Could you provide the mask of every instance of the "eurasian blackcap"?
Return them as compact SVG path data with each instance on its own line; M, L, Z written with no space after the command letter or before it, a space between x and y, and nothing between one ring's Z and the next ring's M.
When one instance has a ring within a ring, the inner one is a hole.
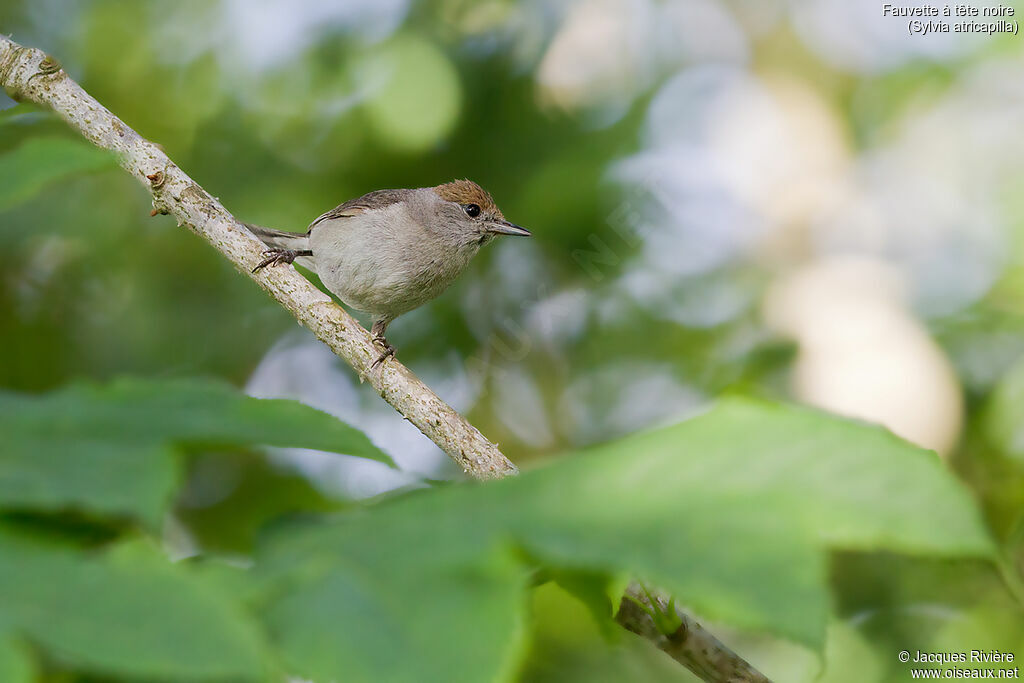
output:
M266 266L296 262L316 272L325 286L350 307L371 314L373 341L383 349L371 368L395 352L384 336L390 321L440 295L465 268L480 247L499 235L531 236L529 231L506 220L486 190L470 180L458 180L431 188L378 190L341 204L313 221L305 234L287 232L246 224L249 229L271 248L254 272Z

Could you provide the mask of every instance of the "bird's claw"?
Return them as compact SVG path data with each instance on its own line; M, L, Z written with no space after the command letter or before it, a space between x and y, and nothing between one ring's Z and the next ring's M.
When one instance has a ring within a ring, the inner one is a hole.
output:
M392 345L388 343L386 339L382 337L374 337L372 341L376 345L382 348L382 352L370 366L370 370L372 370L388 358L395 355L395 349Z
M268 266L274 265L291 264L299 254L297 250L269 249L262 252L264 260L251 270L254 273Z

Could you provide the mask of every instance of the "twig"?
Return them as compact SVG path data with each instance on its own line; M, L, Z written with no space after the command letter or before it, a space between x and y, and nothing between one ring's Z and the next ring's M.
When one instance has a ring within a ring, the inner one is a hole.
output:
M292 268L267 268L250 272L262 259L263 244L216 200L171 161L159 147L146 140L101 105L64 72L57 61L35 48L25 48L0 34L0 83L15 100L26 99L50 108L93 144L115 153L121 166L151 191L155 213L169 214L213 245L242 272L254 280L372 385L379 395L430 438L470 476L480 479L499 478L517 474L517 468L481 433L394 358L372 372L370 366L378 354L367 333L347 312ZM678 632L665 637L658 629L652 617L629 599L624 599L617 618L624 627L649 639L706 681L720 683L727 681L768 681L684 614ZM753 671L753 677L728 678L723 671ZM707 667L707 662L731 661L732 669Z
M705 681L736 683L771 683L769 679L722 643L692 618L676 609L672 602L658 597L653 598L638 584L634 583L627 590L615 620L626 629L651 641L658 647ZM658 626L654 614L659 613L665 614L679 624L672 633L664 633Z

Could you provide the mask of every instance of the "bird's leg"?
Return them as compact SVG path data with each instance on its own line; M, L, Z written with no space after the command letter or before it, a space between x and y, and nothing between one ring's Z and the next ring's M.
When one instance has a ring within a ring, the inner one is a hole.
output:
M395 348L386 340L385 335L386 328L390 321L386 319L378 319L373 322L371 330L373 344L381 346L382 352L370 366L371 370L381 363L389 357L395 355Z
M251 271L254 273L265 267L272 265L291 264L297 257L304 256L312 256L312 250L292 250L274 248L263 251L264 260Z

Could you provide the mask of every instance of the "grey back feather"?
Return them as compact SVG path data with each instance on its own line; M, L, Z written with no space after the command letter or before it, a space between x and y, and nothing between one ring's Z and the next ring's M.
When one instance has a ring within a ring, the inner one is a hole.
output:
M349 200L326 212L313 221L310 225L307 234L318 224L324 221L353 216L368 210L381 209L408 198L415 190L403 189L385 189L371 192L354 199Z

